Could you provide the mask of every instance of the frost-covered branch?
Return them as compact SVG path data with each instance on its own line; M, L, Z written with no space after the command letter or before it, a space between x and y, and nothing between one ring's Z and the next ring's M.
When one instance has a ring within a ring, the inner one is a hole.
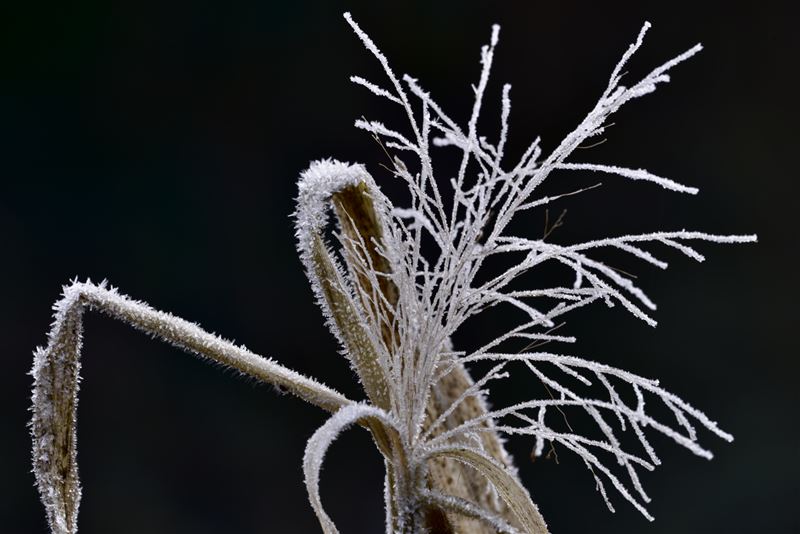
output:
M56 534L72 534L77 532L77 517L81 494L76 455L76 436L77 398L82 340L82 317L85 309L93 309L120 320L156 338L270 384L280 387L311 403L333 413L352 402L332 389L219 337L204 331L197 325L124 296L105 284L74 282L64 288L63 296L54 306L54 318L46 347L35 350L32 374L34 378L31 429L33 444L34 471L41 498L45 506L51 530Z
M418 172L413 172L395 155L392 173L407 184L411 198L407 206L396 206L378 192L385 226L379 249L390 267L382 274L398 291L391 319L395 345L389 351L379 347L381 365L391 390L392 410L400 432L415 451L475 440L481 434L505 433L533 435L539 452L547 440L561 443L582 458L595 477L603 476L648 518L644 505L648 500L634 468L653 469L659 462L645 434L645 428L664 434L698 455L709 457L711 452L699 445L690 418L724 439L731 438L700 412L657 386L655 382L583 359L548 353L509 351L513 343L573 342L576 338L551 333L557 319L575 309L597 302L621 306L653 327L656 304L632 277L593 256L599 248L619 250L661 270L669 265L652 247L663 245L701 262L704 258L691 242L746 243L757 241L755 235L719 235L685 230L620 236L564 245L510 234L511 223L518 213L539 208L563 197L592 190L595 185L559 195L536 197L537 188L556 170L596 172L656 185L675 193L697 194L698 189L641 169L569 161L575 149L605 131L607 119L625 105L669 81L669 71L702 49L698 44L628 85L621 84L625 67L643 43L647 22L613 69L607 86L583 120L547 154L537 137L515 164L505 161L511 112L510 85L503 85L500 106L500 134L496 141L479 134L485 95L499 39L499 26L493 26L488 44L480 49L481 74L473 86L473 103L465 125L460 125L412 75L397 76L374 42L346 15L349 24L382 66L390 83L388 89L359 77L350 78L374 94L404 108L411 135L377 121L359 119L356 126L383 140L384 146L419 159ZM490 382L507 377L510 364L522 362L555 396L483 413L441 429L459 407L474 398L484 398ZM448 340L470 319L501 303L517 309L523 317L475 351L451 351ZM426 412L429 395L436 394L439 380L458 365L493 359L497 366L472 380L433 418ZM596 424L601 437L592 439L577 431L556 429L548 424L547 411L582 409ZM572 278L554 287L520 288L521 277L554 261L572 271ZM432 150L440 147L458 151L461 159L454 177L435 179ZM642 456L624 451L608 416L634 434L646 453ZM655 396L675 416L675 422L661 422L644 410L644 394ZM361 254L347 256L348 270L360 280L369 280L370 265ZM564 384L564 378L586 386L593 382L606 392L605 398L583 395ZM375 325L384 320L370 311L381 305L381 299L356 309L365 324ZM610 454L624 468L632 491L605 464L602 454ZM613 384L615 380L628 386L640 401L634 407L627 406ZM351 278L349 285L362 301L380 293L360 286ZM488 258L509 257L502 269L488 267ZM561 377L541 368L553 365ZM598 485L605 498L605 487L598 477ZM443 197L453 200L446 207ZM449 186L449 197L442 192Z
M613 510L602 481L597 476L595 469L603 473L624 498L629 501L647 517L651 517L641 502L629 492L624 483L597 457L597 452L613 455L619 465L625 468L629 481L645 504L649 500L641 485L636 467L652 470L661 463L645 434L645 429L651 429L668 437L698 456L708 459L713 457L711 452L699 444L696 430L689 419L693 419L705 429L727 441L732 441L732 436L722 430L702 412L659 386L658 381L641 377L632 373L581 358L550 353L505 353L484 352L464 357L465 362L489 361L506 363L523 362L538 380L547 387L551 394L549 398L527 401L508 407L491 411L437 436L428 441L428 447L435 447L467 432L481 431L481 424L487 420L498 421L495 430L508 435L529 435L536 438L535 455L541 455L545 441L559 443L580 456L597 480L598 487L609 507ZM599 439L576 433L571 427L568 432L559 430L546 420L549 413L558 423L565 412L581 410L594 420L601 435ZM589 396L580 393L542 368L548 364L580 385L588 388L599 383L607 398ZM661 402L674 417L675 421L663 421L651 416L645 408L645 394L651 395ZM617 421L621 433L631 429L646 458L641 457L624 449L618 433L609 419ZM636 402L630 405L623 401L612 381L628 386ZM505 378L498 373L501 366L497 364L481 381ZM515 420L523 425L512 425Z

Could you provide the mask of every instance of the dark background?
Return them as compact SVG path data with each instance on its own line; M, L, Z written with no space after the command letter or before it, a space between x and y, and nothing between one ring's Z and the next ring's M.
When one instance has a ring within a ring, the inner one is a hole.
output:
M532 442L517 438L510 443L525 482L554 532L800 532L796 503L800 490L796 323L797 173L792 165L797 141L798 42L789 3L762 1L743 9L732 4L669 3L645 8L635 3L439 3L199 2L27 3L4 7L0 27L0 251L2 368L0 378L0 531L11 534L47 531L30 470L27 430L31 350L45 341L53 301L71 277L108 279L123 292L169 310L360 399L354 379L322 321L295 253L292 222L296 178L312 159L328 156L365 162L380 184L388 183L378 145L351 124L360 115L399 124L383 102L347 82L352 73L383 83L379 68L340 17L347 8L383 49L399 73L413 73L459 121L465 124L481 45L487 41L492 21L503 26L483 127L495 133L501 82L512 82L512 158L538 133L549 150L591 109L615 63L646 18L655 25L630 69L633 78L701 40L707 50L674 71L673 82L616 115L606 143L574 158L644 168L701 188L699 197L679 196L651 186L603 176L604 187L555 206L569 206L566 224L552 236L561 243L634 231L689 228L721 233L759 233L758 246L699 246L709 259L702 265L668 251L669 272L619 259L659 304L655 331L617 309L592 308L570 317L564 332L581 336L577 353L663 380L662 384L707 412L737 439L731 446L705 433L702 441L716 453L715 461L705 462L665 440L655 440L665 465L643 479L657 520L651 525L610 489L618 513L609 514L581 462L564 450L555 461L527 461ZM95 313L87 316L79 423L80 463L84 492L80 518L82 533L292 533L319 532L303 486L301 464L305 441L326 418L317 409L194 359ZM343 532L382 532L382 464L364 431L350 431L330 450L322 481L323 501ZM544 192L562 192L593 183L597 177L561 173ZM541 394L528 376L504 387ZM462 347L482 338L474 327L455 340ZM532 214L530 235L541 235L544 214Z

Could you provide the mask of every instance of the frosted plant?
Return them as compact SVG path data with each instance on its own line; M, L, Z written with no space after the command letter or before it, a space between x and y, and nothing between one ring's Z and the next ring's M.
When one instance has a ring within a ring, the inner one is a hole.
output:
M510 86L502 86L499 139L493 144L477 130L500 28L493 26L489 45L481 49L481 74L474 88L474 104L466 127L458 126L412 76L397 77L375 44L346 13L345 19L386 72L387 88L356 76L350 80L403 109L408 120L405 134L374 121L358 120L355 125L376 137L387 150L395 151L391 173L407 185L410 198L400 207L386 197L363 166L328 160L314 162L300 177L296 216L298 251L329 326L363 386L367 400L355 402L325 386L202 330L196 325L124 296L105 284L72 282L55 305L55 317L46 346L35 351L32 430L34 472L53 533L76 533L80 488L77 474L75 425L83 310L95 309L188 351L283 388L334 415L308 441L303 465L310 502L326 534L338 531L323 508L319 492L320 467L327 449L342 430L356 423L369 431L386 465L385 498L387 533L434 533L547 532L547 527L504 449L504 436L531 436L538 456L550 443L571 451L586 465L608 507L613 511L608 485L650 520L639 473L661 463L647 435L661 433L699 456L711 459L712 453L698 442L698 426L728 441L733 438L699 410L659 386L654 380L557 350L534 350L545 343L572 344L576 338L553 333L556 321L570 311L596 302L622 306L637 318L656 326L650 315L655 305L631 278L592 256L599 249L619 249L664 270L668 265L649 250L658 246L704 261L689 242L754 243L754 235L715 235L684 230L622 236L564 245L511 233L511 222L519 213L543 207L560 197L537 196L537 187L555 170L588 170L651 183L676 192L695 194L698 190L638 169L571 161L575 148L604 132L604 122L625 103L652 92L669 78L668 71L701 50L697 45L629 85L621 85L622 69L642 43L647 23L613 70L606 89L581 123L546 156L537 138L515 164L504 158L510 118ZM458 350L449 340L467 320L498 304L518 309L522 318L476 349ZM490 408L485 400L490 384L507 378L510 372L527 373L549 393L511 406ZM523 277L544 263L566 266L572 277L556 287L520 287ZM436 176L431 150L453 146L460 154L460 165L454 177ZM595 428L572 428L564 419L569 412L582 412ZM325 239L329 211L336 215L336 250ZM501 268L484 265L502 257L512 258ZM661 403L666 419L645 408Z

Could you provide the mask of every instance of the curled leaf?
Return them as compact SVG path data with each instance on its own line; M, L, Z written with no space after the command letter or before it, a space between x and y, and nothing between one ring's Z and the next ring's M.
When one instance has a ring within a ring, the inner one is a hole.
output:
M319 492L319 481L322 462L329 447L342 431L353 424L363 419L370 419L379 421L388 427L394 427L390 415L378 408L362 404L352 404L341 409L326 421L312 436L307 443L304 456L303 465L305 480L310 502L320 522L324 534L338 534L338 530L331 519L323 509Z
M467 447L448 447L435 450L430 453L430 458L441 457L453 458L472 467L492 483L502 498L517 517L525 532L529 534L547 534L548 532L546 524L526 489L504 467L484 453Z
M369 250L368 255L378 261L379 255L375 252L372 237L380 238L380 223L367 192L373 180L362 166L327 160L314 162L301 175L295 218L299 252L313 289L331 330L339 340L370 401L377 406L388 410L390 406L389 393L384 372L380 364L376 344L383 336L372 338L354 298L355 291L348 283L344 270L333 257L321 236L328 222L327 215L335 195L337 200L333 204L341 218L343 231L354 239L362 239ZM361 235L361 229L369 229L367 234ZM384 281L387 292L390 285ZM389 268L382 264L383 271Z

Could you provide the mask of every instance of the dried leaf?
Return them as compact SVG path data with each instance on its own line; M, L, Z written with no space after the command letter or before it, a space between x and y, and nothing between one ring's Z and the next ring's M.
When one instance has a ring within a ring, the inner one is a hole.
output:
M507 469L485 454L479 451L465 447L440 448L430 453L430 458L443 457L453 458L472 467L492 483L502 498L517 517L525 531L529 534L547 534L548 531L544 520L540 514L537 507L532 501L527 491Z

